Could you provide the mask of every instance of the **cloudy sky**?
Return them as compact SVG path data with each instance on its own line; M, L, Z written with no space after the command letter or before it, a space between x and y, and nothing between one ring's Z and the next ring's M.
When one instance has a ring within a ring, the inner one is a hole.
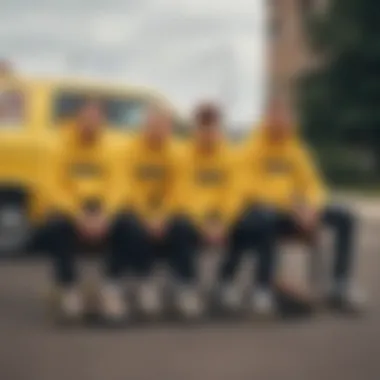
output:
M157 87L162 90L187 112L199 98L215 98L229 105L229 115L234 124L245 123L259 116L262 101L265 78L264 46L265 10L263 5L266 0L71 0L0 0L0 56L10 58L21 71L30 73L63 74L94 76Z

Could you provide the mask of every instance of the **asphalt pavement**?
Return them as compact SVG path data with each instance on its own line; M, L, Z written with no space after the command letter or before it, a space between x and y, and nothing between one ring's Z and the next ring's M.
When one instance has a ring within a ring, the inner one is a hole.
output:
M333 315L324 311L303 319L271 322L262 322L249 320L217 321L187 327L169 323L120 329L110 329L91 327L62 328L55 326L46 311L46 301L43 295L49 285L48 267L44 260L23 262L3 261L0 266L0 380L7 380L158 380L309 380L376 380L380 378L380 253L379 249L380 221L364 218L360 224L356 277L369 294L369 309L364 317L355 318ZM291 282L302 284L304 280L304 255L286 254L288 264L284 265L284 276ZM211 276L212 259L206 259L203 272L206 278Z

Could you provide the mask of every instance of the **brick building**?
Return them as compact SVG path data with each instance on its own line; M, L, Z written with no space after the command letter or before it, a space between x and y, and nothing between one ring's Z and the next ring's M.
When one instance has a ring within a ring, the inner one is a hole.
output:
M305 18L314 13L312 12L320 12L324 10L327 4L327 0L266 0L268 4L268 45L270 84L272 90L285 92L289 97L291 94L292 84L297 75L312 65L316 60L309 48L305 36Z

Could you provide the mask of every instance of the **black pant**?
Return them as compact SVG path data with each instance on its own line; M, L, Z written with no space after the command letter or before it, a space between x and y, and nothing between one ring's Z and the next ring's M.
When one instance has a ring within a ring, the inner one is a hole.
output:
M176 217L171 221L167 239L169 252L175 263L177 278L184 283L194 283L197 277L196 268L197 259L199 250L200 236L198 229L187 217Z
M352 267L355 230L355 217L345 208L337 206L329 206L322 212L321 219L322 224L331 229L334 234L334 255L332 273L333 280L345 282L348 280ZM301 233L294 219L290 214L282 213L277 212L276 215L277 232L278 236L295 235Z
M96 251L100 248L105 251L101 253L104 260L104 264L105 276L110 280L118 280L123 274L125 270L130 264L130 259L125 250L120 249L120 242L124 242L126 239L125 235L129 235L128 228L125 228L125 222L123 217L116 218L112 224L104 241L100 242L95 245L82 240L77 232L76 227L70 218L62 215L52 217L40 230L36 239L38 248L47 250L52 260L53 272L53 277L56 283L63 286L70 286L76 282L78 278L77 265L76 267L77 257L80 250L89 249Z
M233 229L226 256L221 268L219 279L222 281L227 281L232 279L241 260L242 252L246 249L256 249L258 257L258 263L256 277L258 285L263 287L270 286L275 268L277 251L276 247L283 237L288 236L301 236L302 232L298 227L292 215L274 210L259 208L251 208L246 211ZM349 211L343 208L334 206L328 206L321 215L321 222L325 225L332 229L335 234L334 260L332 272L332 276L334 280L344 282L348 280L352 266L355 225L355 219Z
M276 256L275 243L275 229L274 216L272 212L263 208L255 207L250 207L244 212L232 228L227 247L226 253L219 272L219 281L224 282L228 282L232 280L240 263L245 250L249 250L251 254L255 253L257 257L257 262L255 279L258 286L262 288L270 288L272 284L273 273L275 268L275 260Z
M119 229L126 232L115 233L117 238L113 238L113 245L114 251L125 252L129 258L129 267L134 274L141 278L148 278L152 273L155 266L158 261L162 261L167 264L174 276L182 283L192 283L196 278L194 251L192 248L195 236L193 234L194 230L185 220L179 219L173 219L167 227L166 233L163 238L157 239L151 236L141 220L135 216L131 215L125 215L119 218ZM186 244L182 245L182 241L186 241Z
M223 282L231 280L240 261L244 249L251 248L256 248L258 253L257 280L260 286L270 286L274 264L275 253L273 235L275 234L270 229L273 224L269 221L273 214L268 214L263 210L249 209L242 217L232 228L227 239L227 254L221 266L219 276L219 280ZM168 238L170 249L173 254L180 263L179 267L183 279L192 280L195 278L195 268L197 253L202 243L202 237L199 230L187 218L178 218L173 221Z

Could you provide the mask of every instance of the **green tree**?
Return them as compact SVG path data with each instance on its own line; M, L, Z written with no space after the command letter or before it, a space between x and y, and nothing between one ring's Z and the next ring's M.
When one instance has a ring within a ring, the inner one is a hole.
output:
M376 0L331 0L325 13L308 17L305 22L309 42L317 57L321 58L322 66L303 75L299 82L299 102L306 135L323 155L325 150L331 151L336 148L337 152L343 148L350 149L352 155L357 154L357 169L361 177L366 170L370 181L375 181L374 176L380 181L380 14ZM349 169L347 175L356 181ZM347 157L342 156L343 163L347 163ZM332 168L327 167L327 172ZM335 158L335 164L339 161Z

